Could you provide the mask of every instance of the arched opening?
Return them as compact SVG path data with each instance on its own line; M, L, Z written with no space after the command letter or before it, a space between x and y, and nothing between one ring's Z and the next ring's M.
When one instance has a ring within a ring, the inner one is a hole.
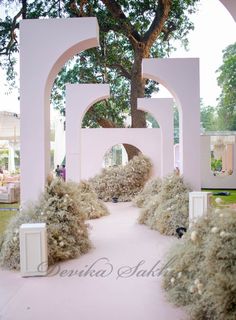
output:
M85 18L81 19L47 19L43 20L26 19L21 21L21 85L21 173L21 202L23 204L30 200L37 200L40 192L44 189L46 178L50 171L50 97L53 83L57 74L66 61L76 54L82 51L99 45L98 25L96 18ZM28 188L29 184L35 188Z
M229 135L216 135L210 137L210 147L211 167L211 171L214 176L226 177L232 175L234 171L233 161L234 159L235 136Z
M136 151L137 155L138 153L142 153L138 148L133 145L127 144L117 144L113 146L105 153L103 160L103 168L106 168L121 165L125 165L127 164L129 160L127 150L128 147L132 147Z

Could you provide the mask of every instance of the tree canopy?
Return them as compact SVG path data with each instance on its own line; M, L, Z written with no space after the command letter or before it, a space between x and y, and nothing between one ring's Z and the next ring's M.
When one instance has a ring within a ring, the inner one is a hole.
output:
M221 93L219 98L219 102L217 107L218 121L218 130L227 130L236 131L236 42L233 44L228 46L223 52L223 63L217 71L219 73L218 80L218 84L221 88Z
M189 16L196 11L198 0L144 0L140 1L130 0L87 0L43 1L37 0L33 1L21 0L18 13L14 15L7 15L5 19L0 19L0 44L1 66L7 68L9 80L14 77L14 55L19 51L18 32L20 19L83 17L96 16L100 27L100 48L88 50L80 54L64 67L55 82L52 97L54 105L62 109L65 107L62 103L64 94L63 89L65 82L94 83L111 83L112 98L107 103L103 102L92 108L85 118L85 124L89 126L96 126L97 121L101 126L124 126L124 118L127 113L131 114L132 122L131 127L145 127L146 123L143 112L137 110L137 97L150 96L157 87L156 83L141 78L141 63L143 58L152 57L166 57L174 49L173 40L181 41L183 45L187 45L187 36L189 31L193 29ZM1 1L1 5L15 6L15 1Z

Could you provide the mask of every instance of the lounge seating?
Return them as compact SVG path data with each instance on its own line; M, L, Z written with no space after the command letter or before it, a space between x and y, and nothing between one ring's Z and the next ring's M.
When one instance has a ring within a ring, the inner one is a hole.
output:
M19 202L20 198L20 186L19 182L15 183L9 183L5 186L0 187L0 203L12 203Z

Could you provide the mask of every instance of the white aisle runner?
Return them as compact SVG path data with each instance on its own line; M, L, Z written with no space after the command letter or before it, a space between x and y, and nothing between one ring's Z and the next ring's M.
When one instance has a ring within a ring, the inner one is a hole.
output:
M94 248L87 254L79 258L62 263L50 269L49 277L35 278L20 278L20 273L0 270L0 320L94 320L184 320L188 319L183 310L176 308L167 302L164 291L161 287L160 265L164 261L163 257L169 246L178 240L174 238L162 236L157 232L137 223L139 210L130 203L107 204L111 213L108 217L88 221L91 226L90 235Z

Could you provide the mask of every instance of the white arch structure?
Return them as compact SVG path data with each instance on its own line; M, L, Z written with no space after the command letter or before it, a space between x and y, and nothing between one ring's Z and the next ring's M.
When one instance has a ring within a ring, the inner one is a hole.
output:
M200 158L200 102L199 59L195 58L168 58L164 59L143 59L142 66L142 73L144 78L155 80L165 86L172 94L176 101L180 117L180 160L181 164L180 168L180 172L184 175L185 179L190 185L192 189L197 191L201 189Z
M68 19L22 20L20 23L20 44L21 48L20 63L21 129L21 203L37 200L45 185L45 181L50 168L49 164L50 144L49 133L50 135L50 95L54 79L61 68L69 58L82 51L99 45L99 30L96 18L89 18L73 19Z
M87 179L99 173L102 167L103 159L105 152L114 145L126 143L133 145L152 160L153 164L153 175L158 176L162 175L161 164L165 162L160 160L163 156L160 137L160 129L127 129L123 128L95 129L81 129L83 117L88 109L96 102L109 97L109 85L99 84L68 84L66 90L66 153L67 175L67 180L71 180L78 182L82 179ZM141 99L140 104L145 111L150 111L154 116L158 115L160 123L166 129L163 136L168 138L164 141L170 144L172 154L167 155L173 158L173 113L171 107L173 103L172 99L148 99L148 103ZM160 110L156 108L159 100L160 100ZM169 167L169 174L173 169L173 163L171 168ZM169 125L170 133L167 133ZM168 159L166 163L171 163Z
M21 130L21 203L36 200L44 187L46 177L49 172L49 158L50 147L49 143L50 121L50 112L49 104L52 85L57 74L66 61L74 55L82 51L99 45L98 25L96 18L78 18L76 19L67 19L21 20L20 25L20 43L21 47L20 62ZM170 90L177 101L180 113L180 156L182 164L181 170L187 180L195 190L200 190L200 149L199 110L199 86L198 59L149 59L143 59L143 76L160 82ZM220 0L233 17L236 21L236 0ZM69 159L76 158L76 153L69 150ZM164 164L162 164L162 172L165 172ZM149 109L148 103L144 107Z
M105 84L69 84L66 88L66 158L67 176L67 180L72 180L78 183L81 179L81 173L82 163L85 157L85 162L89 166L88 162L91 161L92 165L98 162L97 157L95 150L93 150L93 145L94 137L91 141L87 141L93 153L90 157L86 158L81 148L81 131L82 121L85 114L92 105L97 102L101 100L109 98L110 92L109 85Z
M151 129L141 128L110 128L106 129L102 128L97 129L81 129L82 145L81 152L81 179L87 179L99 173L100 173L105 153L114 145L126 143L137 147L141 152L152 160L153 167L152 176L161 176L161 133L159 128Z
M235 21L236 21L236 1L234 0L220 0L221 2L229 12L232 16Z
M174 171L173 170L174 166L174 155L173 151L174 139L174 130L173 107L173 99L167 98L138 98L138 109L152 114L158 123L160 127L161 131L161 172L160 176L163 177Z

